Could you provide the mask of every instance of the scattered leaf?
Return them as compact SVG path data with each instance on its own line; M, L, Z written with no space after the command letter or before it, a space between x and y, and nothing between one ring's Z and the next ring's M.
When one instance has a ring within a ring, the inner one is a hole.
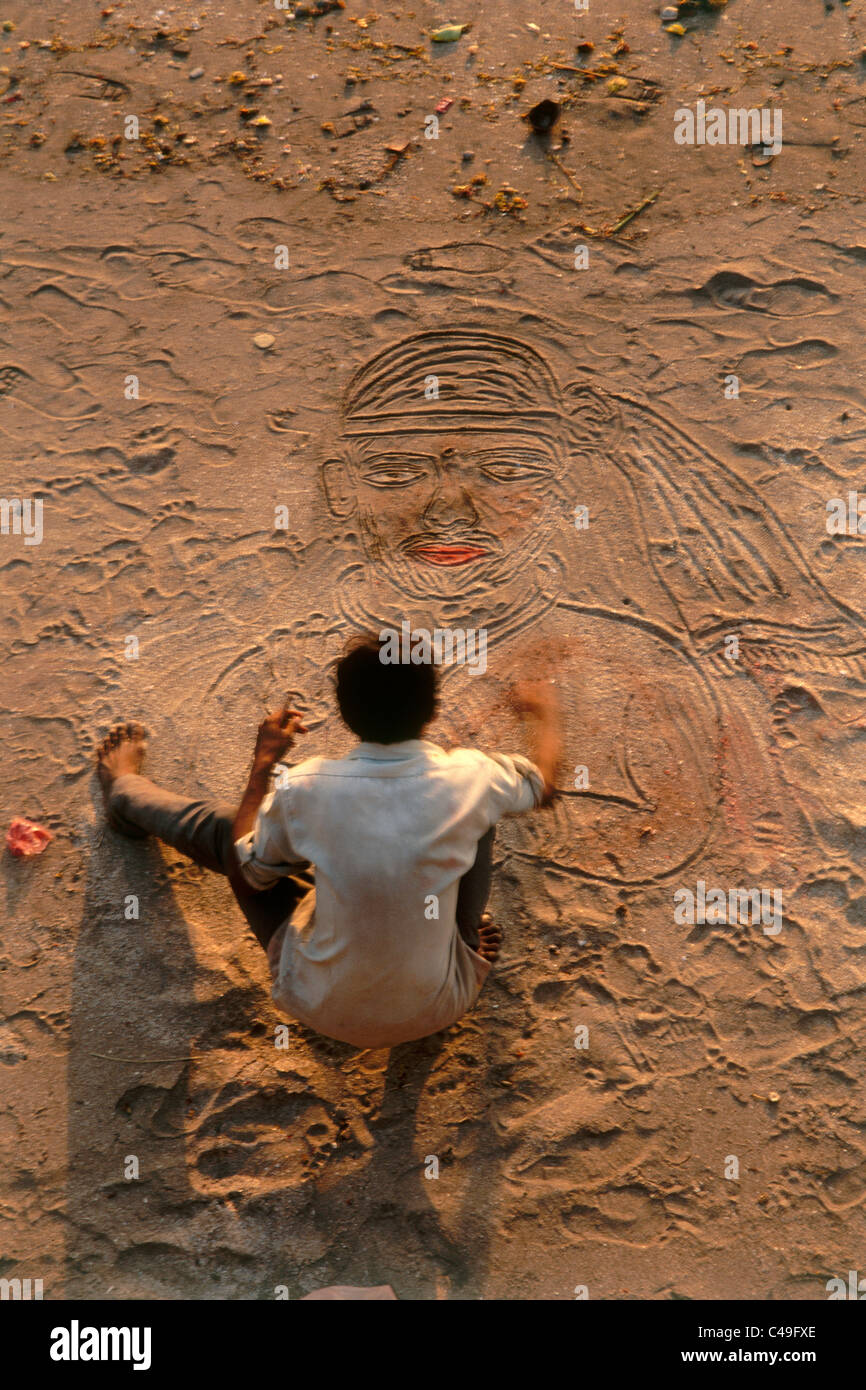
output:
M438 43L447 43L456 42L464 32L470 29L470 24L449 24L433 31L430 36L432 41Z

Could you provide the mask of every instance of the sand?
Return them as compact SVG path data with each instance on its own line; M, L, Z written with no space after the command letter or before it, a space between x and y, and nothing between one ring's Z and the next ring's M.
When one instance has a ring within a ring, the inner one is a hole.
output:
M325 1285L391 1286L399 1299L683 1298L824 1299L827 1280L862 1267L866 1189L863 986L866 951L863 538L827 532L827 504L862 481L866 410L861 362L866 23L861 5L735 0L713 15L684 6L685 36L665 35L652 5L479 4L464 12L347 9L294 22L267 3L34 7L4 0L0 114L3 496L44 500L42 544L3 534L3 823L29 815L55 837L40 858L4 861L0 1146L1 1275L44 1279L45 1298L299 1298ZM505 693L515 675L550 675L565 693L568 792L555 809L500 829L492 908L507 932L504 953L475 1010L447 1034L385 1052L359 1052L292 1024L283 1048L264 963L222 881L154 845L126 842L105 827L93 767L93 743L116 717L143 719L152 731L149 772L178 791L237 799L260 717L288 693L310 713L304 754L347 751L329 696L328 666L358 623L402 618L489 629L488 674L450 673L438 738L522 751ZM517 354L527 396L512 408L527 457L552 418L560 465L521 484L483 470L437 520L351 464L352 401L373 371L420 431L438 405L423 396L432 354L442 356L442 403L473 373L496 394L497 364ZM706 105L782 108L782 153L674 143L675 110ZM400 537L470 517L498 548L494 567L430 580L406 565ZM676 922L674 894L703 885L781 893L781 922ZM561 124L545 147L519 118L536 100L561 100ZM474 20L457 44L431 44L427 34L446 18Z

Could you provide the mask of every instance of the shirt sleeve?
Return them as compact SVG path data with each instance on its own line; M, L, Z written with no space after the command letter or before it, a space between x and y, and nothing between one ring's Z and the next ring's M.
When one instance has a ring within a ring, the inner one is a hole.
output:
M271 792L263 799L252 830L234 844L244 879L255 889L263 890L273 886L281 878L289 875L306 861L296 852L291 843L288 823L290 818L288 788L280 788Z
M538 767L522 755L497 754L485 754L490 765L490 781L488 806L492 825L502 816L529 810L541 805L544 793L544 778Z

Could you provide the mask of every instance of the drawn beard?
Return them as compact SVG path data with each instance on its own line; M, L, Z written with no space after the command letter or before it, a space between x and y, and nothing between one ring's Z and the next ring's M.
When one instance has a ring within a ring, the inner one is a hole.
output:
M552 553L526 564L514 581L491 592L486 586L473 595L458 591L446 596L433 595L422 585L417 593L407 592L404 585L395 585L390 570L370 561L350 565L338 578L335 593L337 608L342 618L355 630L399 629L404 619L417 628L485 629L489 647L498 644L533 626L557 605L564 593L565 569L561 556ZM443 678L451 673L445 667Z

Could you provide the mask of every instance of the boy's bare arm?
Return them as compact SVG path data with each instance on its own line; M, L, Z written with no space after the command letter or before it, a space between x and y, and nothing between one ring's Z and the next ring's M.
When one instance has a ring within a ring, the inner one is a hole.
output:
M544 793L541 804L546 806L556 794L556 781L562 757L561 707L557 691L553 685L536 682L522 682L512 687L511 698L513 706L530 724L531 757L544 778Z
M235 816L233 827L233 840L239 840L253 828L260 805L268 791L270 775L275 765L295 743L295 734L308 731L301 722L303 717L299 711L285 707L281 710L268 715L259 727L253 761L246 788Z

